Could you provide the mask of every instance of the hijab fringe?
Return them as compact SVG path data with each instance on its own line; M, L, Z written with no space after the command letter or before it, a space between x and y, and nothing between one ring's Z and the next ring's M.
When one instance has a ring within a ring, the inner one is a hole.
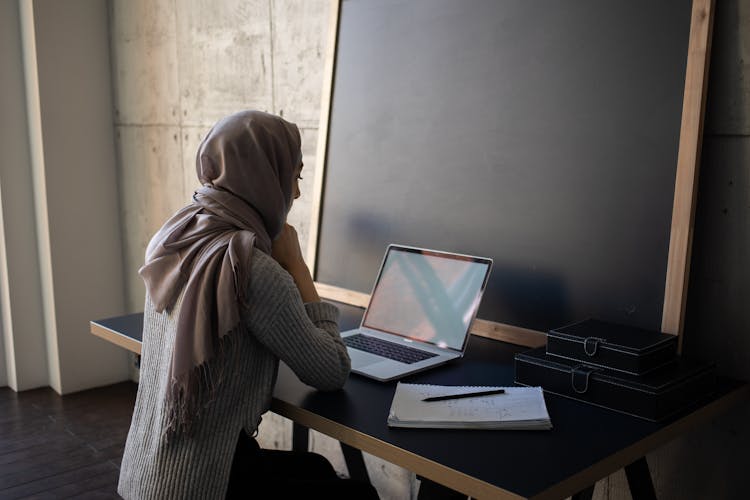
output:
M242 333L239 325L220 338L217 342L214 357L195 367L178 378L172 378L166 396L166 422L163 433L168 443L177 433L192 436L195 429L194 424L200 419L202 411L210 407L216 399L224 381L225 367L235 365L238 360L239 350L235 344L234 336Z

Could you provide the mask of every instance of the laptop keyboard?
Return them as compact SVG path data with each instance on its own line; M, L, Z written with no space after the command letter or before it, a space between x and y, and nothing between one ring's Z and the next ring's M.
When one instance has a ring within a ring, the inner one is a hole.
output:
M344 342L348 347L378 355L407 364L411 364L437 356L435 354L412 348L377 338L358 334L343 338Z

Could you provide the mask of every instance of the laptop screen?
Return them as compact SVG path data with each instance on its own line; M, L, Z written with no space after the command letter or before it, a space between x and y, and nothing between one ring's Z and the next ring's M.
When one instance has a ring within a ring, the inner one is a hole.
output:
M480 303L491 265L491 260L475 257L404 247L390 246L384 261L363 320L364 327L399 335L434 344L444 348L461 349Z

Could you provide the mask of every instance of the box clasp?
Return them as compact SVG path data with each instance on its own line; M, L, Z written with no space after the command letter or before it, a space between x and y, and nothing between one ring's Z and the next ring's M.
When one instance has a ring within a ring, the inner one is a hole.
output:
M572 368L571 375L571 384L574 391L579 394L587 392L589 385L589 379L592 372L596 371L596 368L581 364Z
M606 342L606 339L595 337L586 337L583 343L584 351L588 356L592 357L596 354L598 346L601 342Z

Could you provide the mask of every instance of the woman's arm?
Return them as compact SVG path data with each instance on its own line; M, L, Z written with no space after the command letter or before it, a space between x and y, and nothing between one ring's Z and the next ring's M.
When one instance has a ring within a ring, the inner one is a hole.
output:
M350 359L339 333L338 320L339 311L335 306L320 301L307 268L294 268L287 260L283 265L296 273L286 272L273 260L264 255L259 255L254 261L248 293L249 305L247 326L255 337L293 370L302 381L321 390L334 390L343 386L350 372ZM304 263L299 254L299 261Z

